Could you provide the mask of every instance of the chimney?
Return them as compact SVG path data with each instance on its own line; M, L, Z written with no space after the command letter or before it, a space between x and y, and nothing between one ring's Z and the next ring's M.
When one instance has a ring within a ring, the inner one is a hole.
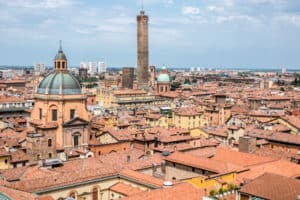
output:
M157 164L156 163L152 163L152 174L154 175L156 173L157 169Z

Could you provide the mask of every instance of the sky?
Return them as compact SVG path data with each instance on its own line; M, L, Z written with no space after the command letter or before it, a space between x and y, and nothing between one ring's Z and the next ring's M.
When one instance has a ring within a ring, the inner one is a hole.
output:
M42 62L51 66L59 44L59 40L62 40L64 52L67 56L69 65L78 67L81 61L97 61L104 60L108 67L136 66L136 17L143 5L145 11L149 18L149 64L157 66L184 67L214 67L223 68L230 67L265 68L300 68L300 0L143 0L110 0L0 0L0 65L32 65L36 62Z

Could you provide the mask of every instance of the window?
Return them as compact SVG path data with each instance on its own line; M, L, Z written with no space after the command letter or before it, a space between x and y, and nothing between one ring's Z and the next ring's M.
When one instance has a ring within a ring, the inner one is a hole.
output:
M71 109L70 112L70 119L76 118L75 117L75 111L76 113L75 109Z
M52 145L52 139L48 139L48 147L51 147Z
M52 109L52 121L57 121L57 109Z
M97 188L93 188L92 193L92 199L94 200L98 200L98 189Z
M37 154L37 160L40 160L40 154Z
M52 158L52 153L48 153L48 157L51 158Z
M74 135L73 139L74 147L78 147L79 141L79 135Z
M43 109L39 108L39 118L41 121L42 117L42 110Z
M8 162L7 158L6 160L5 158L5 164L9 163Z
M70 197L75 199L76 197L76 196L75 192L71 192L69 196Z

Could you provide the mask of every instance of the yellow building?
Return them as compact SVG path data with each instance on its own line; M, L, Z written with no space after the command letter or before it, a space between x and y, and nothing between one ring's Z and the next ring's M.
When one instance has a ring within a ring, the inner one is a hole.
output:
M1 149L0 156L0 169L7 169L11 168L10 166L10 162L11 158L10 154L3 149L2 151Z
M198 128L207 124L207 122L203 114L199 109L195 107L191 107L187 108L183 107L185 108L180 108L176 110L174 110L173 117L173 122L175 127L182 128L191 129Z
M204 188L217 191L221 188L226 189L231 189L230 187L236 184L236 173L234 172L229 172L231 173L217 175L212 177L203 176L195 177L188 179L184 180L184 181L192 184L198 188Z
M115 108L122 107L131 108L135 108L140 106L149 105L155 104L156 102L163 101L161 99L149 94L143 90L137 90L133 89L121 90L105 88L99 88L98 92L97 93L97 101L101 104L102 104L104 108Z
M146 122L147 126L151 128L154 127L159 127L168 128L169 126L169 117L167 115L155 114L150 114L145 117L146 118Z

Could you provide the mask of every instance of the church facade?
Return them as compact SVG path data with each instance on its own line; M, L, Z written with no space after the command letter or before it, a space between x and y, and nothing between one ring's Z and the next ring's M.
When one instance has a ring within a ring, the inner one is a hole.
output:
M88 128L90 116L86 108L86 95L82 93L80 85L78 81L68 70L67 63L67 59L60 44L58 52L54 60L54 70L41 81L34 96L35 104L31 114L31 124L35 129L34 133L28 134L27 141L27 152L37 159L35 160L53 158L58 150L85 149L88 145L89 137Z

